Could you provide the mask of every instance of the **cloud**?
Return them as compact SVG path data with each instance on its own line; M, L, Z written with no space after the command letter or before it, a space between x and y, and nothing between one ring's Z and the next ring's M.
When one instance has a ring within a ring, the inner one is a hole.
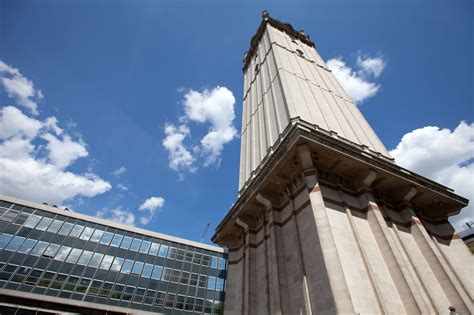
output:
M115 169L112 173L114 176L119 177L124 174L127 170L128 169L123 166L122 166L117 169Z
M41 120L26 114L16 107L12 106L5 106L0 109L0 193L36 201L59 204L76 197L92 197L105 192L111 188L110 184L91 172L76 174L66 169L76 160L89 155L85 143L80 139L74 140L72 136L64 132L59 126L56 117L51 117ZM32 82L21 76L20 71L0 61L0 73L3 77L6 73L14 78L28 83L35 92L26 94L27 89L14 91L21 93L13 98L21 105L29 108L33 113L37 115L36 107L25 106L25 99L37 94L39 90L34 90ZM8 94L11 87L3 82L3 86Z
M169 167L174 170L179 172L187 170L193 173L197 170L194 164L195 159L185 146L183 143L184 139L190 134L189 128L185 125L181 125L178 127L172 124L166 124L164 130L166 136L162 143L165 148L168 152L169 163Z
M457 127L452 131L448 129L444 129L434 126L428 126L414 130L404 135L398 145L390 153L395 159L398 164L449 187L454 189L457 194L470 199L470 205L461 211L461 214L450 219L455 228L459 231L463 223L474 218L474 207L472 203L474 200L474 171L474 124L461 121Z
M372 58L368 57L364 59L363 57L359 56L358 55L356 64L361 70L364 73L372 74L375 78L379 77L385 67L385 61L381 58L380 57Z
M186 91L182 89L179 90L185 93L183 101L185 115L179 118L180 123L179 127L173 124L166 124L165 129L166 138L163 141L163 146L167 149L169 156L169 165L171 169L180 172L180 179L183 175L181 171L186 170L194 173L197 169L196 162L203 158L202 164L206 167L213 165L218 165L221 161L221 155L224 145L233 140L237 136L237 131L233 124L235 116L234 106L235 102L235 98L230 90L225 87L218 86L210 90L205 89L201 92L190 89ZM185 144L185 139L190 138L191 132L189 126L191 122L202 124L207 123L209 126L206 133L200 140L199 145L193 145Z
M128 187L124 185L119 183L118 185L117 183L117 189L124 191L127 191L128 189Z
M340 57L327 60L327 65L341 84L351 99L360 104L367 99L374 96L380 90L380 85L369 81L370 77L379 77L385 67L385 63L382 58L373 58L367 57L365 59L358 55L356 66L360 69L356 71L346 64L346 62Z
M32 82L22 75L19 70L11 66L0 60L0 82L9 97L17 101L19 105L20 105L29 109L33 115L38 115L37 106L37 101L43 98L43 93L39 90L35 89L33 82Z
M234 139L237 133L236 129L233 125L233 121L235 117L234 107L235 99L232 92L225 87L218 86L210 91L206 89L202 92L198 92L190 89L184 96L185 114L187 119L200 123L211 123L208 132L201 140L202 152L205 157L204 167L220 162L220 156L224 145Z
M115 222L131 226L135 226L135 215L132 213L126 210L124 210L119 207L111 210L105 208L101 210L96 213L96 216L100 218Z
M140 212L144 213L140 218L140 223L144 225L146 225L151 222L157 210L162 208L164 205L165 200L161 197L151 197L146 200L140 205L139 210Z

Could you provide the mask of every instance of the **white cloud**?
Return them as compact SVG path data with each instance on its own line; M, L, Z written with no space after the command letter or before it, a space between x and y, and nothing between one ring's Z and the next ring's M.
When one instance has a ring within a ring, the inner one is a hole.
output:
M118 185L117 183L117 189L124 191L127 191L128 189L128 187L124 185L119 183Z
M220 156L224 145L234 139L237 133L236 129L233 125L233 121L235 117L234 109L235 99L232 92L225 87L218 86L210 91L206 89L202 92L191 90L186 93L184 102L185 108L185 115L189 120L201 123L210 123L210 127L207 134L201 140L202 152L205 157L204 167L212 164L220 162Z
M112 188L110 184L91 172L79 174L64 170L76 160L89 155L85 145L80 139L76 141L59 127L56 117L49 117L42 121L36 118L29 116L14 106L6 106L0 109L0 193L40 202L59 204L76 197L91 197L105 192ZM0 61L0 74L2 78L3 86L9 95L21 105L29 108L33 113L37 115L36 106L26 106L24 102L32 97L40 97L39 91L33 88L33 83L22 77L18 70ZM12 85L4 80L6 74L26 84L24 87L12 90Z
M363 72L371 74L376 78L380 76L385 67L385 62L381 57L371 58L370 57L364 58L358 55L357 60L357 65L361 70Z
M139 208L140 212L144 213L140 218L140 223L144 225L146 225L151 222L157 210L162 208L164 205L165 200L161 197L150 197L141 204Z
M37 100L43 99L43 93L39 90L35 89L34 84L20 73L19 70L11 66L0 60L0 82L3 86L9 97L16 100L18 104L27 108L31 111L33 115L38 115L37 106Z
M454 217L450 220L456 229L460 230L463 223L469 220L474 220L474 207L472 204L474 197L474 124L468 124L462 121L453 131L446 129L441 129L435 126L429 126L414 130L404 135L395 149L390 152L398 164L449 187L454 189L457 194L470 199L470 205L466 208L462 210L460 215Z
M361 103L365 100L376 95L380 88L380 85L369 81L369 77L372 76L376 78L381 74L385 66L385 62L380 58L369 58L371 57L363 58L358 56L356 65L360 68L358 71L353 70L350 66L348 66L342 58L334 58L327 61L327 66L333 73L351 99L352 99L357 103Z
M183 143L184 139L190 134L190 130L186 125L182 125L178 127L172 124L166 124L164 130L166 136L162 143L165 148L168 152L169 162L169 167L174 170L179 172L185 170L192 172L192 173L196 171L196 167L194 165L194 158L188 150Z
M96 215L97 217L105 219L111 221L127 225L134 226L135 226L135 215L132 213L126 210L124 210L119 207L111 210L105 208L97 212Z
M124 174L127 170L128 169L123 166L122 166L118 168L113 171L112 174L117 177L119 177Z

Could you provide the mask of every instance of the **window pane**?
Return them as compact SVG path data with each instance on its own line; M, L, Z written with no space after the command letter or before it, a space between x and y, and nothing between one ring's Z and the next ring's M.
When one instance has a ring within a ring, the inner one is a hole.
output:
M207 289L214 290L215 290L216 281L216 277L210 276L208 278Z
M189 272L187 272L183 271L181 275L180 283L183 284L187 285L189 281L190 276Z
M174 307L175 294L172 294L168 293L166 298L165 307L172 308Z
M143 242L139 250L139 252L146 254L147 254L151 244L149 241L143 241Z
M90 261L89 266L91 267L95 267L97 268L99 266L104 255L99 253L95 253Z
M84 226L79 225L75 225L71 232L70 232L69 236L72 237L79 237L79 236L82 232L84 228Z
M226 259L224 258L219 258L219 264L218 269L223 270L227 269L226 268Z
M159 248L159 244L153 242L151 245L149 253L149 255L154 255L155 257L158 253Z
M47 231L53 233L57 233L62 225L63 221L59 220L54 220L49 227Z
M83 250L74 248L71 252L66 260L68 262L72 263L76 263L80 256Z
M123 264L122 271L120 272L128 274L131 272L134 262L132 260L126 259Z
M25 213L20 213L16 218L13 223L19 225L23 225L29 217L29 214Z
M136 261L134 265L132 270L132 274L136 274L140 275L144 264L142 262Z
M66 259L72 248L70 247L65 246L61 246L61 247L58 252L56 256L55 255L55 260L64 261Z
M41 219L43 217L36 215L31 215L27 220L24 225L25 227L34 228L38 223Z
M202 264L206 266L209 266L210 264L210 256L206 255L203 255L202 260Z
M201 275L199 276L198 285L200 287L206 287L207 285L207 276L203 275Z
M64 283L67 278L67 275L62 274L58 274L55 279L51 286L51 288L60 290Z
M74 289L79 280L79 278L74 276L70 276L67 281L66 285L64 286L63 290L70 291L74 291Z
M132 242L132 238L127 236L125 236L122 243L121 242L120 248L126 249L130 249L129 248Z
M71 224L73 223L65 222L59 231L58 234L65 235L67 236L73 227L75 225Z
M149 278L151 275L153 269L153 265L151 264L146 263L144 267L141 275L143 276L141 277Z
M109 255L105 255L103 259L101 264L100 265L100 269L108 270L110 267L114 259L114 257Z
M0 237L0 249L3 249L6 245L13 237L13 235L7 234L1 234Z
M170 248L166 245L161 245L161 247L160 247L158 256L163 257L167 257L168 248Z
M217 268L218 266L218 257L212 256L211 259L211 267L213 268Z
M202 256L201 254L197 253L194 254L193 263L196 264L201 264Z
M60 245L54 244L50 244L48 248L47 248L43 254L43 256L50 258L54 258L54 257L58 251L60 247Z
M186 262L192 262L193 258L193 252L188 252L190 251L186 252L185 259Z
M83 231L80 237L80 239L88 241L92 235L94 230L94 229L90 227L86 227Z
M165 281L169 281L171 276L171 269L167 268L164 268L162 275L162 280Z
M168 258L172 259L176 259L177 251L177 249L173 247L170 247L168 253Z
M163 268L162 266L155 265L153 270L151 278L158 280L162 277L161 276Z
M48 287L51 282L51 281L55 274L51 272L45 272L45 273L42 278L38 283L37 285L41 287Z
M37 244L30 253L32 255L41 256L46 248L48 247L49 243L48 243L41 241L37 243Z
M102 230L96 229L91 238L90 237L90 241L96 242L100 242L99 241L104 233L104 231Z
M18 215L19 211L11 210L10 210L4 214L2 218L2 220L8 221L11 222L14 220L17 215Z
M119 234L115 234L110 245L114 247L119 247L120 244L123 238L123 236Z
M43 217L42 219L36 227L36 229L44 231L47 229L52 222L53 220L49 218Z
M177 252L176 259L181 261L184 260L185 252L184 250L180 249L178 249Z
M14 251L18 250L18 249L24 241L26 239L23 237L15 236L5 248L7 250Z
M100 243L105 245L109 245L112 239L113 235L113 233L107 232L105 232L100 242Z
M111 269L112 270L116 271L120 271L121 268L124 261L124 259L119 257L115 257L115 258L112 264Z
M21 246L18 251L18 252L25 253L29 253L34 246L36 245L37 241L32 239L26 239L24 243Z
M41 275L43 271L35 269L35 271L34 269L24 283L32 285L36 285L37 282Z
M78 287L77 285L76 293L84 293L86 292L91 281L92 280L86 279L81 279L79 282Z
M189 284L193 286L197 286L198 282L198 274L191 274L190 282Z
M180 274L180 270L173 270L172 272L170 281L173 282L179 283L177 282L179 282Z
M91 251L84 251L81 256L77 263L83 265L87 265L89 262L93 254Z
M217 278L216 289L218 291L224 291L224 279L220 278Z
M138 250L140 247L142 241L139 239L133 239L130 249L130 250L134 251L138 251Z

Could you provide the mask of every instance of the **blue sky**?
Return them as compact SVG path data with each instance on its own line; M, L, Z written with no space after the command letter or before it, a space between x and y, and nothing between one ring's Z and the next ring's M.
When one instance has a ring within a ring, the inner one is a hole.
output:
M271 16L289 23L310 35L323 59L332 61L345 84L356 83L354 89L373 87L357 104L387 148L391 150L400 164L457 189L460 194L470 198L474 180L474 133L473 116L474 34L472 1L358 2L323 2L269 3L205 1L198 4L193 1L40 1L1 1L0 6L0 60L4 63L2 77L11 80L0 87L0 107L3 111L0 130L4 135L1 146L13 139L26 139L31 146L18 153L3 153L4 176L0 176L0 192L38 201L56 202L87 214L119 219L145 228L198 241L207 223L212 223L205 242L237 197L240 140L231 134L233 129L240 132L243 80L241 68L243 55L261 20L261 10L268 9ZM166 124L175 126L184 139L181 143L192 158L192 164L170 168L170 151L163 145ZM211 129L228 132L229 137L213 144L214 159L208 164L210 153L201 142ZM381 69L377 74L363 69L361 61L378 61ZM22 122L23 116L31 119L20 128L6 118L13 117ZM456 224L473 217L471 206ZM15 78L33 90L11 85ZM212 115L211 106L226 110ZM6 180L6 170L11 171L15 180ZM38 176L36 183L21 176ZM26 164L16 164L21 158L22 153ZM182 125L189 129L180 133L178 129ZM63 180L64 186L53 184Z

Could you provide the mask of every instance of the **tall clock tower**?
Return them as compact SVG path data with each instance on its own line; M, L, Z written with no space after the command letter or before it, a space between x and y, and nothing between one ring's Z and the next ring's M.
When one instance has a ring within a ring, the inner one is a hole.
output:
M448 307L453 306L461 313L473 313L473 286L474 260L467 248L448 221L448 217L457 214L469 202L448 188L396 165L379 138L319 55L308 35L271 17L264 11L261 23L244 58L244 86L239 187L238 199L217 228L213 241L229 249L228 275L225 303L225 314L393 313L400 314L431 313L448 313Z

